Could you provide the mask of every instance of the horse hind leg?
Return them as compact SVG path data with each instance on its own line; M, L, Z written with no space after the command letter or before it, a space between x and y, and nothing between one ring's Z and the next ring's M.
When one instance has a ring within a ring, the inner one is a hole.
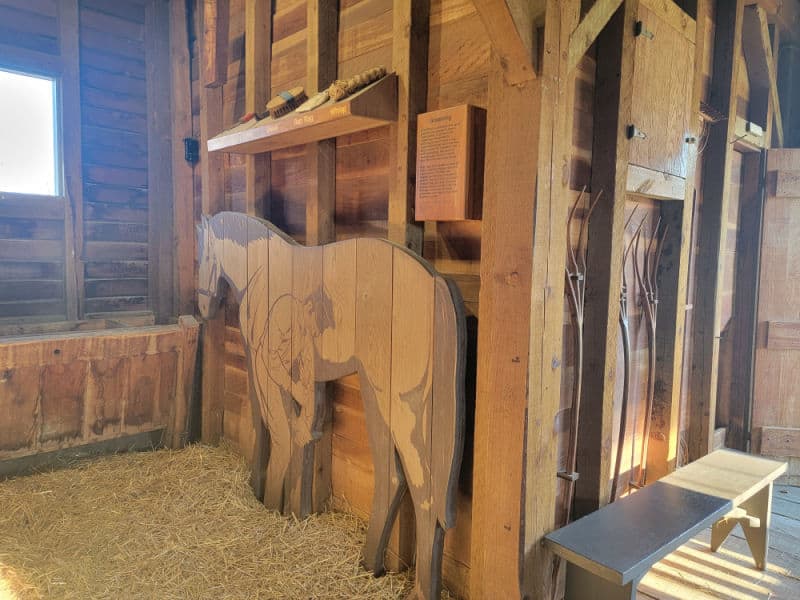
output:
M414 589L408 597L420 600L434 600L439 598L441 593L441 576L444 536L444 530L440 525L435 515L428 509L421 509L417 503L415 514L416 522L416 573Z
M375 469L375 483L372 506L364 549L362 562L363 566L377 577L385 574L385 556L390 535L402 500L407 489L407 483L397 455L393 450L393 460L388 461L389 469ZM387 490L383 494L380 490Z

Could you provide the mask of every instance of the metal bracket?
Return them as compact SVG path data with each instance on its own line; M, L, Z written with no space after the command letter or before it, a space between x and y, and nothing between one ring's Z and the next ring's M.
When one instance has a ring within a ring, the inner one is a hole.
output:
M650 40L654 39L655 36L653 32L647 29L644 25L643 21L636 21L634 29L634 33L635 37L643 37Z
M183 139L184 145L184 157L187 162L193 165L199 162L199 143L197 139L188 137Z

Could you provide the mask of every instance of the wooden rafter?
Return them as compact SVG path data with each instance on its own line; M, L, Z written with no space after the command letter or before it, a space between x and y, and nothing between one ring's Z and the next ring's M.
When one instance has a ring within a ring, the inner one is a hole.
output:
M536 78L536 61L537 51L536 22L544 15L545 0L526 1L522 0L474 0L475 7L485 27L506 79L510 85L517 85Z
M742 47L748 66L748 74L752 82L759 87L766 90L771 104L778 144L781 148L784 143L783 125L778 94L776 69L766 12L762 7L754 5L745 8L742 29Z
M567 64L569 70L574 69L605 27L614 14L622 4L624 0L598 0L591 8L570 36Z

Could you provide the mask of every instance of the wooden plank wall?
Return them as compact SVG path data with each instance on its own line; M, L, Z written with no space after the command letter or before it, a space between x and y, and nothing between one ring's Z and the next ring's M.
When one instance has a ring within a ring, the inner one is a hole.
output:
M470 0L432 0L430 18L428 107L429 111L467 102L486 108L490 43ZM390 130L386 127L340 137L336 141L336 179L335 234L337 240L355 237L388 237L389 158ZM334 402L332 478L335 503L365 517L371 506L373 471L357 377L351 376L330 384L328 393ZM467 387L470 416L474 399L474 366L480 256L480 220L426 226L423 254L443 273L451 274L461 287L469 314L471 379ZM392 65L392 0L341 0L339 5L338 76L344 78L376 65ZM238 307L230 300L226 305L223 435L245 456L251 456L255 438L247 392L247 374L238 326ZM305 205L310 191L304 146L271 153L270 220L299 241L305 242ZM306 0L274 0L273 7L271 94L306 82ZM466 595L470 550L471 432L466 445L457 528L446 537L444 570L446 585L461 595ZM244 112L244 0L230 0L228 81L223 86L223 127L230 127ZM225 208L242 211L246 182L243 158L224 156ZM197 47L195 43L191 63L196 65ZM193 69L193 89L200 90Z
M3 193L0 197L0 280L9 284L0 286L0 320L30 317L45 320L65 319L67 315L64 260L65 254L65 213L63 201L47 198L16 198ZM55 67L55 75L59 70L60 54L58 8L55 0L36 2L1 0L0 8L0 67L36 70L45 73Z
M51 62L64 77L61 86L64 113L62 118L67 200L35 199L19 211L3 207L0 243L4 248L0 279L16 281L0 301L0 317L35 317L48 320L104 316L110 313L154 312L160 321L172 315L171 263L171 220L155 219L156 230L148 226L150 205L168 212L171 205L170 162L149 155L170 142L170 133L152 129L156 116L169 123L169 88L159 97L169 48L165 30L157 28L158 18L146 19L159 13L153 0L79 0L76 13L54 0L31 2L0 0L0 44L8 51L0 53L0 66L49 72ZM152 264L150 245L159 249L159 265ZM71 207L67 214L50 206L61 203ZM26 62L15 61L15 56L25 56ZM75 262L68 260L74 249ZM68 311L70 301L77 307Z

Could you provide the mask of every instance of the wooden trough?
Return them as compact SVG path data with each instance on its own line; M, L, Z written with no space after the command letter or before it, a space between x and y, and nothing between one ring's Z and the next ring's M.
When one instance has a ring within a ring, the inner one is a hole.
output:
M128 328L124 327L88 331L0 337L0 414L5 415L0 424L0 476L8 476L56 463L64 456L164 445L176 448L186 442L188 405L192 388L199 325L193 317L183 316L173 325Z

